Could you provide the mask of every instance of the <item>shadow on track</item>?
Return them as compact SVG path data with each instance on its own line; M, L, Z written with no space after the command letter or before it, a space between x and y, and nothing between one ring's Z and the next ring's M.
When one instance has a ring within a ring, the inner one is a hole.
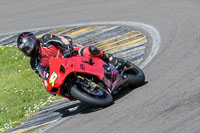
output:
M114 103L115 105L115 102L125 96L131 92L136 89L140 89L138 88L141 87L141 86L131 89L129 88L125 88L121 90L116 94L113 96L114 100L113 104L111 105L110 105L111 107ZM94 112L99 111L105 108L108 108L106 107L98 107L87 105L84 106L86 107L81 110L80 111L81 114L85 114ZM147 81L145 81L145 82L142 86L146 84L149 82Z
M53 121L68 117L70 117L79 114L86 114L91 113L102 110L109 107L97 107L88 105L81 102L78 102L74 101L75 103L68 104L71 102L65 99L61 99L60 101L53 104L35 113L35 115L22 122L22 125L8 131L9 132L24 130L30 129L31 131L35 131L40 128L40 126L46 125L47 124L52 121L54 123ZM128 88L125 88L121 90L117 94L113 96L114 100L113 104L115 104L116 101L122 98L132 91L136 89L139 89L139 87L137 87L132 89ZM144 85L148 83L146 81ZM32 130L32 127L36 127L34 128ZM110 106L112 106L111 104Z
M60 108L56 110L53 111L56 112L60 114L61 118L67 117L81 113L81 114L85 114L95 112L101 110L105 108L108 108L106 107L99 107L88 105L84 103L80 102L81 103L77 103L64 107ZM125 88L121 89L118 93L113 96L114 100L113 104L111 105L109 106L111 106L118 100L122 98L131 92L136 89L140 89L138 88L141 87L141 86L138 87L130 89L132 88ZM144 85L148 83L148 81L145 81L145 82L142 86Z

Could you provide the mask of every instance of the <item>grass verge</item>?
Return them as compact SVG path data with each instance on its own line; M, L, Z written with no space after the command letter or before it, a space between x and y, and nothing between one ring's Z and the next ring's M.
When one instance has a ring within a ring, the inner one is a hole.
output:
M55 97L50 95L46 91L42 84L41 80L40 79L31 68L30 65L30 58L24 56L23 53L19 52L19 51L16 46L12 46L14 47L0 47L0 132L4 132L9 129L15 127L13 126L19 125L21 121L33 114L33 113L37 111L48 104L53 99L55 99Z

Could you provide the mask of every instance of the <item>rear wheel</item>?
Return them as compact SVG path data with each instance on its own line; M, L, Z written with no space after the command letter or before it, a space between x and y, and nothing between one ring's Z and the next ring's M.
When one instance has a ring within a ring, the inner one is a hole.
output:
M110 105L113 101L113 97L112 96L109 92L99 85L89 80L83 78L79 78L77 83L71 87L70 94L77 99L87 104L97 106L106 106Z
M142 70L137 66L129 62L128 61L128 65L130 65L130 70L129 68L126 72L128 76L129 84L130 87L138 87L144 84L145 82L145 76Z

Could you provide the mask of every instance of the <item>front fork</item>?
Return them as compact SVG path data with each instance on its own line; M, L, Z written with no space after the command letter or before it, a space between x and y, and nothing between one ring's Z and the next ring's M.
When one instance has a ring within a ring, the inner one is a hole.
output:
M81 76L77 76L77 78L75 82L75 84L80 85L81 85L83 90L88 93L94 95L103 95L102 89L104 88L102 87L98 84L88 79Z

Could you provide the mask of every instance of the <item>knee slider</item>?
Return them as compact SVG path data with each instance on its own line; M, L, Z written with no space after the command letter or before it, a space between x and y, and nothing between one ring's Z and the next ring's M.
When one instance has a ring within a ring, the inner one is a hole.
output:
M100 53L100 51L97 47L93 46L89 46L89 50L91 54L95 55Z

